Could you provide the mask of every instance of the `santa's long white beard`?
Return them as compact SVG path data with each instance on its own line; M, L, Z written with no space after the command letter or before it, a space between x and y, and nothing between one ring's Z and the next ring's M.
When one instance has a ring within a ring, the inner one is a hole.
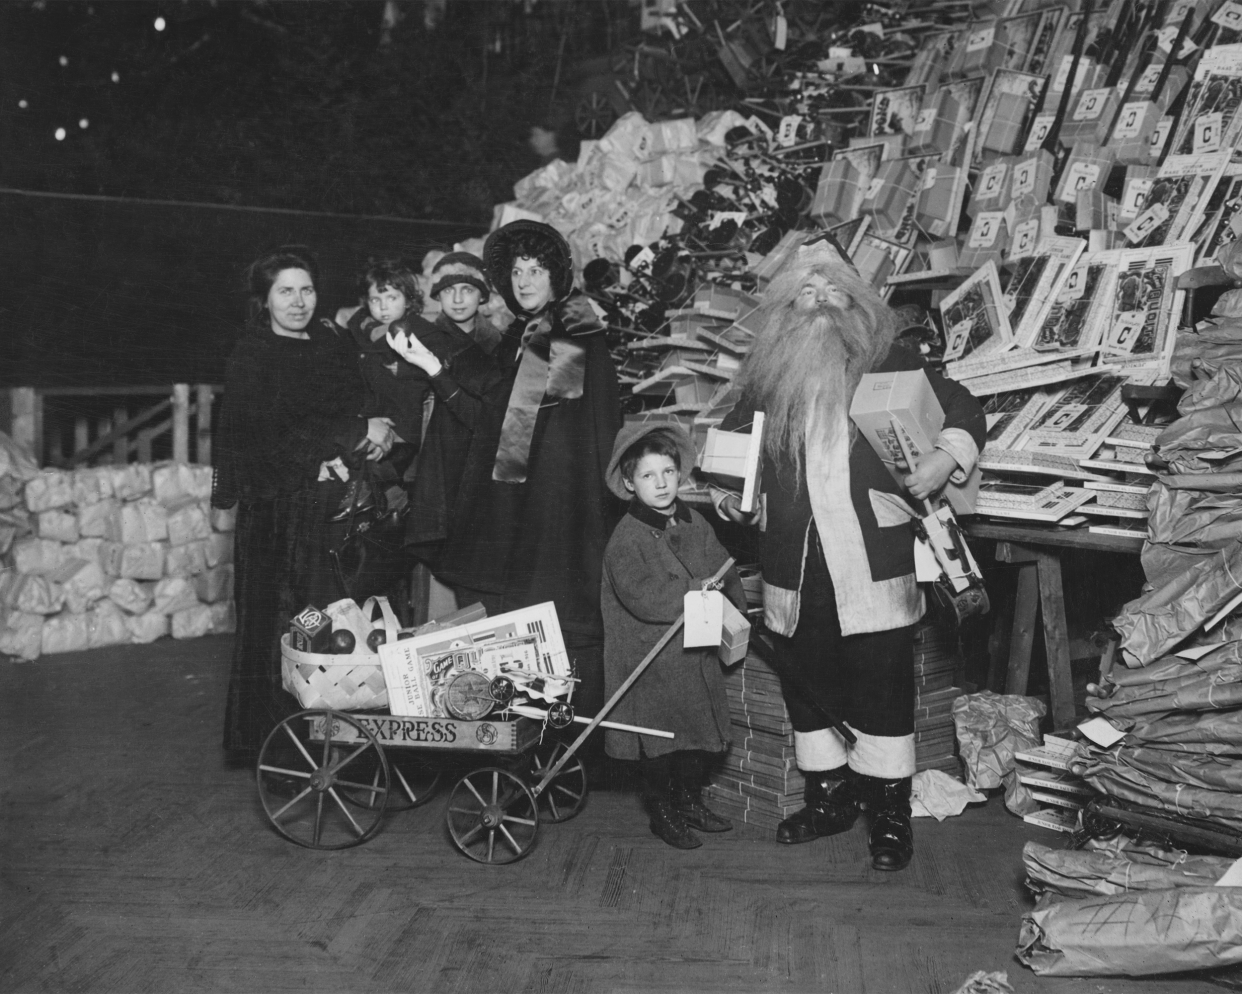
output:
M835 428L846 421L849 404L861 375L874 363L871 337L858 312L824 304L803 310L791 308L775 327L769 325L757 339L743 369L743 386L757 409L765 413L765 450L774 457L786 454L800 467L805 445L807 424L812 417L827 428Z

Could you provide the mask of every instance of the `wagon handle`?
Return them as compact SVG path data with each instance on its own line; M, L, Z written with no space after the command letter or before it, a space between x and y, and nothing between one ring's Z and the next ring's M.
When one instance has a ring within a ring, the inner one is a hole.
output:
M655 645L561 756L558 761L547 770L541 780L531 790L537 799L573 756L585 740L607 716L619 701L674 636L684 626L685 617L683 612L672 624ZM730 557L711 578L713 582L721 580L734 564L736 559Z

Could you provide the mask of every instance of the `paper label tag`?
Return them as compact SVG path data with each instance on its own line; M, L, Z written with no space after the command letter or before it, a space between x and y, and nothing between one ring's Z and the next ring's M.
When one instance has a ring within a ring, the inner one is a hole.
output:
M1242 4L1233 0L1228 0L1211 16L1210 20L1228 30L1237 31L1242 31Z
M922 108L917 117L914 129L914 133L929 131L931 130L936 119L936 110L934 107Z
M647 272L650 266L654 260L655 254L650 246L646 246L633 257L629 264L629 269L640 272Z
M1126 238L1133 243L1139 243L1161 225L1169 216L1169 210L1162 202L1153 205L1142 213L1136 219L1123 233Z
M1242 857L1232 864L1215 884L1215 886L1222 887L1231 887L1242 886Z
M884 186L884 182L881 177L877 176L871 179L864 197L865 200L873 200L878 197Z
M1038 171L1038 159L1028 159L1015 165L1014 170L1011 194L1011 200L1027 195L1034 195Z
M1223 115L1220 111L1196 117L1193 126L1193 150L1194 154L1213 152L1220 150L1223 125Z
M1097 120L1101 115L1105 107L1110 93L1112 92L1110 88L1086 89L1081 95L1072 117L1076 121Z
M985 169L980 178L977 197L981 199L992 199L998 197L1002 194L1008 167L1005 162L997 162Z
M1039 219L1031 218L1020 223L1015 226L1010 252L1011 258L1017 258L1033 253L1038 240L1039 228Z
M995 27L991 25L975 31L968 35L966 47L966 52L975 52L990 48L994 42L995 36Z
M683 598L685 620L683 648L715 647L720 645L723 632L723 596L720 591L688 591Z
M1157 47L1166 53L1170 53L1174 42L1179 31L1180 24L1172 24L1157 32ZM1183 59L1200 47L1187 36L1183 40L1181 48L1176 58Z
M782 147L792 146L796 142L798 128L803 118L799 115L787 115L781 119L777 134L777 144Z
M717 211L712 214L708 224L708 229L713 230L717 228L726 221L733 221L739 226L747 220L748 214L744 211Z
M1097 163L1082 161L1077 161L1071 165L1067 174L1061 199L1066 202L1075 203L1079 192L1093 189L1100 178L1101 168Z
M1158 158L1169 137L1173 123L1172 117L1165 115L1159 122L1153 131L1150 141L1149 153L1152 158Z
M1049 113L1042 113L1035 116L1032 122L1030 132L1024 147L1024 152L1032 152L1038 150L1044 142L1055 119L1055 114Z
M1151 103L1147 101L1128 102L1123 106L1113 133L1114 140L1127 140L1139 137L1147 110Z
M1054 80L1051 89L1058 92L1064 90L1073 62L1073 55L1064 55ZM1092 60L1085 58L1080 58L1078 72L1071 88L1071 92L1078 90L1083 84L1089 72L1093 67Z
M783 14L777 14L775 19L774 30L773 34L774 38L773 44L776 49L782 51L786 49L788 40L788 24L787 20Z
M1123 197L1120 207L1120 216L1124 218L1137 218L1138 214L1143 210L1146 198L1153 184L1153 180L1136 178L1128 181L1123 192Z
M937 581L943 572L928 542L920 538L916 538L914 548L915 572L916 583L928 583Z
M1085 735L1091 742L1103 748L1108 748L1125 738L1125 733L1118 730L1109 722L1103 718L1097 716L1079 725L1077 729Z
M993 247L1004 221L1004 213L997 211L978 213L970 232L968 247L974 249L984 249Z
M1133 92L1135 96L1150 94L1152 93L1158 80L1163 67L1163 63L1157 63L1148 66L1139 78L1135 85Z
M935 186L937 178L937 171L935 166L930 166L925 170L922 189L929 190Z

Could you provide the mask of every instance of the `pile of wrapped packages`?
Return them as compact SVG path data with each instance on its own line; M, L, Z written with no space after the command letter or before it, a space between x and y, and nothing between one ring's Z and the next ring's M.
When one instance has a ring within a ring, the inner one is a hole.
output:
M817 38L800 36L792 18L784 27L783 58L752 78L733 108L659 122L626 113L599 141L583 141L576 162L553 161L518 182L513 201L496 206L494 224L524 217L547 221L567 236L588 293L607 322L630 416L676 417L702 441L729 408L731 381L753 338L758 294L781 265L807 243L829 239L906 316L906 334L985 403L990 428L978 514L1058 524L1142 539L1148 523L1147 493L1158 471L1149 462L1160 426L1137 423L1131 389L1167 383L1180 331L1190 335L1182 277L1195 266L1211 265L1242 229L1242 165L1232 161L1242 128L1242 35L1224 0L1196 4L1116 1L1083 5L999 1L983 5L912 5L859 9L862 19ZM764 45L773 47L780 6L773 3ZM673 21L692 20L686 4L665 4Z
M172 463L105 466L67 470L39 469L24 451L0 433L0 654L33 660L43 655L113 645L150 642L167 635L182 639L234 631L233 580L233 513L210 508L211 467Z

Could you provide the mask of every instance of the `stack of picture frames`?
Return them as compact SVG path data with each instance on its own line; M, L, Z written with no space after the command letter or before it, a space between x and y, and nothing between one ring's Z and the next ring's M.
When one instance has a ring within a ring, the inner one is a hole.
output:
M1080 0L1063 4L1013 0L987 5L988 14L954 30L929 31L902 87L875 92L867 131L825 163L811 214L822 226L853 224L851 258L893 304L923 303L940 319L943 371L984 401L990 427L977 512L1123 534L1145 533L1145 494L1154 477L1143 458L1160 430L1141 423L1128 386L1166 385L1177 333L1190 323L1179 278L1191 268L1212 265L1219 250L1242 233L1242 1L1232 0Z

